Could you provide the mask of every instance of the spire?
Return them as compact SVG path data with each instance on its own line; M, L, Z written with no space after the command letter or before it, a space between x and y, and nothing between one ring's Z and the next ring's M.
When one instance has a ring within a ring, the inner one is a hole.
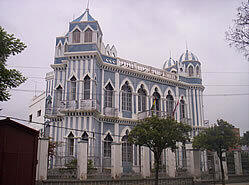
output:
M171 50L169 50L170 58L171 60Z
M87 5L87 8L83 14L79 17L73 20L73 22L82 22L87 21L85 22L92 21L97 21L90 15L89 10L89 5Z
M187 41L185 41L186 49L187 52L188 50L188 48Z
M90 12L89 11L89 0L88 0L87 5L86 11Z

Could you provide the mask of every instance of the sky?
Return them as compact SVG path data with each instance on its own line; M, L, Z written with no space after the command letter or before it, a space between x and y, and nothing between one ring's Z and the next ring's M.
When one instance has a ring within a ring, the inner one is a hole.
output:
M225 38L225 32L236 16L236 8L241 4L242 0L210 0L206 1L192 0L114 0L89 0L90 13L99 23L104 35L103 40L105 44L115 45L118 53L118 57L161 68L166 60L170 57L170 52L173 59L179 60L180 56L186 49L186 43L189 50L199 57L202 67L202 77L205 88L204 95L204 106L205 120L209 120L210 124L216 123L216 119L222 119L240 128L241 134L249 129L249 62L238 52L234 48L230 48ZM0 24L8 33L12 33L26 44L27 48L20 54L9 58L7 64L19 70L28 78L26 82L11 92L11 100L0 103L0 115L10 116L28 120L28 108L32 98L45 88L45 74L51 70L50 66L53 62L55 50L55 37L64 35L68 30L69 22L78 17L86 10L87 0L45 0L41 1L35 0L0 0Z

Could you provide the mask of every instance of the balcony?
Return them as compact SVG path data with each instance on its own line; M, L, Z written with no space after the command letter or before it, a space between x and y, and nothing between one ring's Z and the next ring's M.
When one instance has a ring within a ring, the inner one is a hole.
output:
M90 99L86 100L82 99L80 101L80 109L86 111L91 111L95 110L99 111L99 105L97 101L95 100Z
M110 117L118 117L118 109L111 107L104 107L104 115Z

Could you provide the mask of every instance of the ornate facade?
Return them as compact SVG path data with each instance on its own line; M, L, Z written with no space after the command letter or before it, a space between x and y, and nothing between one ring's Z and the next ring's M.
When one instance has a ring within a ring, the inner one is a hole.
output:
M150 116L152 107L158 116L174 116L176 120L190 124L193 128L192 136L196 135L204 126L203 99L204 86L202 85L201 70L201 63L195 55L187 50L180 56L179 60L175 60L170 57L164 64L162 69L119 58L115 46L105 45L102 40L103 34L99 24L89 13L88 8L81 16L69 23L69 29L67 34L61 37L56 37L55 55L54 62L51 66L53 71L46 74L46 96L45 117L51 126L47 126L45 130L46 134L59 143L63 143L57 152L57 157L53 158L50 164L52 166L60 165L65 162L65 156L77 156L78 141L82 139L88 141L88 155L94 162L95 167L101 169L110 167L111 155L111 143L121 143L120 151L121 149L122 168L123 172L139 171L139 167L141 164L141 152L140 147L131 145L127 141L127 136L129 132L140 119ZM180 152L176 153L176 163L184 165L181 159L185 156ZM163 161L166 161L167 155L165 152ZM153 157L150 153L150 160L153 161Z

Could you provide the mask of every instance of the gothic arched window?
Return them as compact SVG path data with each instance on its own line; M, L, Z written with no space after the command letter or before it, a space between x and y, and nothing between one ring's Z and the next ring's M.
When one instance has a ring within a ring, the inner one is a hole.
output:
M70 98L71 96L70 100L76 100L76 78L73 76L70 80L70 89L71 93L70 91Z
M200 70L198 65L196 68L196 75L199 76L200 74Z
M81 32L77 29L73 31L72 38L73 36L72 42L75 43L80 43L80 34Z
M127 80L124 85L123 85L121 89L122 91L122 110L131 111L132 111L132 95L131 86L130 88L129 84Z
M193 71L194 73L193 69L192 65L191 67L190 65L188 69L189 75L189 76L193 76Z
M61 49L61 45L60 43L57 49L57 56L61 56L62 52L61 53L62 47Z
M113 141L113 140L110 134L108 133L104 140L104 157L108 157L111 158L111 145Z
M166 97L166 110L167 116L173 116L174 104L174 100L172 94L171 96L171 91L168 91L168 95Z
M60 104L62 100L62 87L60 86L59 85L56 89L55 97L56 101L56 103L57 109Z
M162 110L160 108L160 99L161 97L159 93L158 94L158 90L159 89L155 88L155 92L153 94L153 106L154 110L158 111Z
M88 141L89 137L86 131L85 130L81 137L82 140L87 141Z
M142 84L138 91L138 111L144 112L145 110L146 112L146 98L147 94L145 89L144 88Z
M71 157L74 153L74 136L72 132L70 132L70 134L68 136L68 153Z
M87 42L92 42L92 31L89 27L85 32L84 41Z
M108 83L105 88L105 102L104 106L107 107L113 107L113 97L114 93L112 85L109 83Z
M128 136L129 132L130 131L126 130L126 134L122 137L121 142L122 140L122 162L126 162L131 163L133 162L133 151L132 144L128 142Z
M185 106L185 100L184 102L183 97L180 101L180 119L182 119L186 117Z
M64 48L64 52L68 52L68 45L69 44L65 43Z
M87 75L84 79L84 100L90 99L90 77Z

